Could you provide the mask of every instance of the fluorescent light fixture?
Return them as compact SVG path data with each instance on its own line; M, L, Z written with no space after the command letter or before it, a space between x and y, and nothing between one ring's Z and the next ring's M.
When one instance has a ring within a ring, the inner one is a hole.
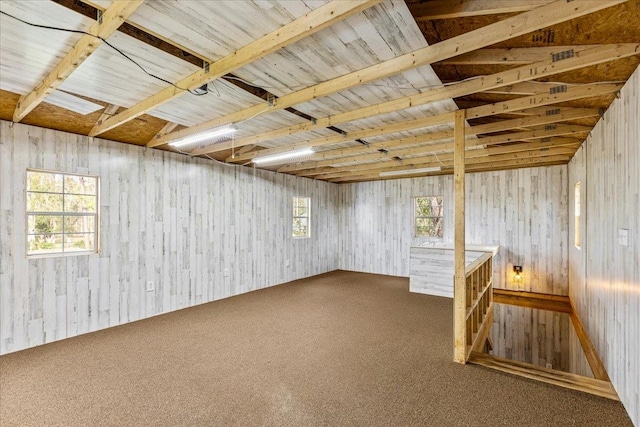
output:
M257 157L253 159L253 163L257 164L274 163L281 161L304 156L312 155L314 152L312 148L306 148L304 149L296 150L280 154L269 155L267 156Z
M169 145L175 147L179 147L213 138L222 136L234 133L237 129L233 126L226 126L217 128L190 136L170 142Z
M413 169L409 169L396 171L392 171L380 172L379 175L381 177L408 175L441 171L441 167L431 167L429 168Z

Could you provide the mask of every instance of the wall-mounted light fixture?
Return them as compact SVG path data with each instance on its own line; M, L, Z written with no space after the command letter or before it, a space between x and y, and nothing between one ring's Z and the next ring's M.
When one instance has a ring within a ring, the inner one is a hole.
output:
M521 283L523 280L522 271L523 269L521 265L515 265L513 266L514 276L514 281L518 283Z

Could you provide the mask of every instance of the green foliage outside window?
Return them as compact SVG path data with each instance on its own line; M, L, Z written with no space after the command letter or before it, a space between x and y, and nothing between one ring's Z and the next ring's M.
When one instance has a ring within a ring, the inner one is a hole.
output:
M310 228L309 224L310 218L310 199L302 197L293 197L293 210L292 237L310 237Z
M435 237L442 238L443 236L444 221L443 214L443 200L442 196L432 196L428 197L419 197L415 198L414 212L415 224L415 233L416 237Z
M96 251L97 191L97 178L93 177L36 171L27 171L27 227L28 255L85 251Z

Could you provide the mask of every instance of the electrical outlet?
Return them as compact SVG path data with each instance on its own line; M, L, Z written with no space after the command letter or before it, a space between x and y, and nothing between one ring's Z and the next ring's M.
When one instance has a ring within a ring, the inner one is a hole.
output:
M286 267L290 267L290 260L288 259L286 259L285 263Z
M546 363L546 368L551 369L553 369L552 363Z
M225 268L223 273L224 275L224 277L229 277L229 269L227 268Z
M148 281L147 284L147 292L151 292L154 291L154 282L152 281Z

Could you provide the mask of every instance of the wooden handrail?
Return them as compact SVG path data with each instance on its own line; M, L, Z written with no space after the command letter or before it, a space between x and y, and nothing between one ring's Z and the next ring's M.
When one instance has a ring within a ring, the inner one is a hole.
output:
M464 337L462 341L465 345L465 364L473 350L477 351L483 347L488 337L491 326L493 322L493 282L492 278L493 272L493 253L485 253L465 268L465 282L464 303L461 309L465 310L465 322Z
M487 252L475 260L468 266L467 265L466 270L465 277L468 277L474 272L483 264L489 259L493 257L492 253Z

